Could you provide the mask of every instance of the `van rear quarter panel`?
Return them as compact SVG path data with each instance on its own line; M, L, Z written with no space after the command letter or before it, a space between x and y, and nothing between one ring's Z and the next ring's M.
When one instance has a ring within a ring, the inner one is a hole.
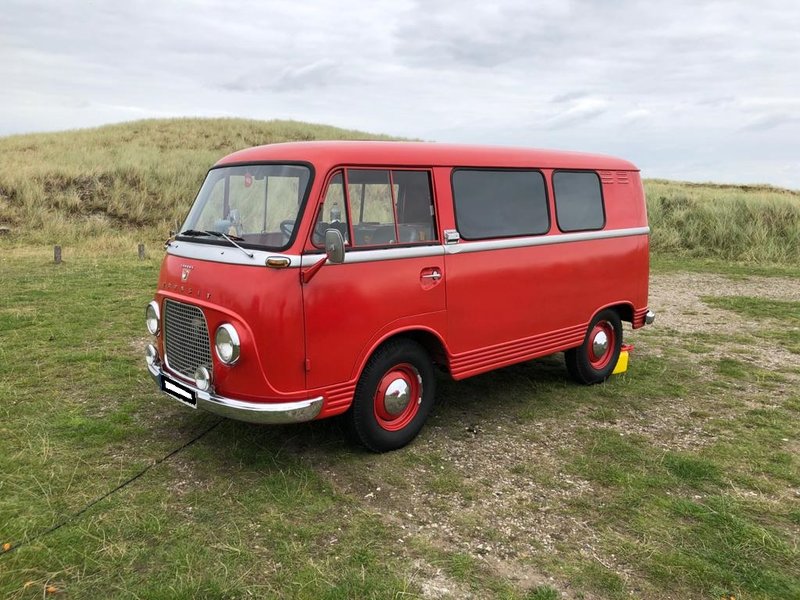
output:
M626 303L637 311L647 306L649 263L649 240L646 234L631 236L472 252L446 253L445 262L448 303L448 346L453 376L458 379L516 362L574 347L582 342L589 322L602 307ZM645 205L638 172L612 172L610 177L601 175L606 218L604 230L636 228L647 226ZM551 223L550 231L543 238L552 237L555 243L561 233L557 226L551 180L552 170L543 170L547 176ZM440 184L438 196L445 219L453 219L451 191ZM453 220L443 226L456 227ZM459 245L470 245L470 241L462 240Z
M606 224L605 229L621 229L648 226L645 199L639 172L631 171L599 171L606 214Z

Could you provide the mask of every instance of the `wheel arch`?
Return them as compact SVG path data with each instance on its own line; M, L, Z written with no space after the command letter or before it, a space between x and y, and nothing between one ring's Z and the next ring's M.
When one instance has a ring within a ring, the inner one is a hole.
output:
M371 356L383 345L397 339L409 339L419 344L428 352L433 364L449 372L449 355L444 341L437 331L429 328L409 327L408 328L396 330L386 334L375 341L364 354L359 362L355 376L356 380L359 378Z
M589 322L592 322L597 316L597 315L606 310L613 310L618 314L621 320L632 324L634 319L634 308L632 303L627 301L622 301L620 302L612 303L601 307L594 312Z

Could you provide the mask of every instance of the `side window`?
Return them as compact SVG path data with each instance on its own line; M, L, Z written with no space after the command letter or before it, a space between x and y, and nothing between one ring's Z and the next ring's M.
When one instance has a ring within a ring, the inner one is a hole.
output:
M347 189L350 206L350 211L353 227L354 246L395 244L397 239L396 235L394 202L389 170L348 169L347 174Z
M462 238L469 240L543 234L549 230L550 224L544 178L541 172L532 170L497 170L455 169L452 176L452 185L457 226Z
M436 240L434 217L434 210L429 172L423 171L402 171L392 170L392 180L394 185L398 222L398 230L401 243L418 242L427 242Z
M605 216L599 176L595 172L567 171L556 171L553 175L553 185L557 219L560 231L598 230L603 228L605 224Z
M392 244L429 243L436 240L430 177L428 171L349 169L347 173L347 187L354 242L354 246L383 246Z
M339 230L347 243L349 240L348 223L344 192L343 173L339 172L330 179L323 204L318 214L312 239L312 243L320 247L324 245L325 234L326 230L331 228Z
M345 174L337 173L330 181L322 207L317 217L312 243L321 248L324 244L325 231L332 227L339 228L348 243L351 236L353 247L384 246L394 244L429 243L437 239L435 227L430 175L428 171L408 170L365 169L347 169Z

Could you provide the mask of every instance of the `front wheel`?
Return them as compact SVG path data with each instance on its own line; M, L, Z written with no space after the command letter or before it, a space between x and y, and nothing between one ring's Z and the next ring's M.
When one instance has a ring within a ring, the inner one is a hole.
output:
M388 342L376 350L363 371L356 388L353 404L346 416L348 429L354 439L374 452L384 452L401 448L414 439L422 428L432 408L435 392L435 377L432 363L426 350L416 342L405 338Z
M581 346L565 351L565 360L567 369L571 377L580 383L589 385L605 381L613 372L619 357L622 341L622 324L619 316L614 310L604 310L593 319L588 328L586 336Z

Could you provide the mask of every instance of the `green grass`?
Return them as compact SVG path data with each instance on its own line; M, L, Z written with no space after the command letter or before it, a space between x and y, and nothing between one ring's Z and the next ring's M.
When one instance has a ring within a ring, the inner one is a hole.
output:
M644 182L648 203L648 215L652 231L651 247L655 255L708 259L749 264L796 265L800 262L800 192L764 186L733 186L709 184L691 184L658 180Z
M657 273L680 273L684 272L703 273L718 273L735 280L745 280L751 276L772 277L800 277L800 265L793 263L782 264L770 263L759 263L740 261L733 261L714 258L688 256L669 252L662 249L654 249L651 254L651 271Z
M9 249L0 260L6 290L0 305L0 396L0 540L21 547L0 557L0 596L39 597L48 584L76 597L220 597L395 598L420 597L429 581L440 582L455 598L465 589L479 597L558 598L563 590L604 598L660 597L663 590L686 597L775 598L800 594L796 575L798 512L790 492L800 486L800 462L788 443L800 437L800 398L791 395L789 373L768 380L763 368L723 356L709 375L692 354L698 343L717 348L721 340L709 334L681 337L657 329L643 330L628 373L600 386L582 387L567 383L560 357L515 366L459 383L441 380L439 406L419 441L405 450L377 457L345 443L336 421L285 427L259 427L189 411L158 394L143 368L143 309L155 284L159 260L76 252L63 265L53 265L48 251ZM536 519L515 533L515 524L539 513L561 534L549 541L539 538ZM652 411L669 416L673 424L656 434L647 433ZM678 441L682 432L698 430L701 442L687 448ZM100 502L89 504L141 472L140 476ZM590 492L575 492L565 481L584 481ZM777 304L766 311L776 315L792 308ZM736 381L746 381L752 388L741 396ZM165 459L172 452L197 437L194 443ZM526 452L505 454L508 445ZM785 400L774 406L776 389ZM645 349L662 347L660 357ZM747 299L732 304L754 307ZM508 565L497 572L494 560Z
M769 299L745 296L703 296L702 299L707 305L731 311L750 320L754 320L762 324L755 334L760 339L779 345L793 353L800 354L800 302Z
M770 318L780 320L791 326L800 325L800 302L794 301L786 301L744 296L723 297L715 296L704 296L703 301L712 306L727 309L750 318L761 319Z
M561 598L561 594L553 588L548 586L538 586L529 592L525 598L525 600L558 600Z
M730 449L725 442L706 449L700 455L672 452L663 454L648 447L644 440L623 438L616 433L587 431L582 436L590 453L575 462L576 468L605 490L602 508L595 508L597 518L609 528L605 542L621 553L637 557L635 562L651 583L673 591L683 589L688 597L730 594L738 597L769 598L795 597L800 591L800 584L795 569L798 553L791 535L792 527L787 507L757 500L745 500L732 496L730 492L744 486L759 485L750 479L749 469L773 459L763 455L742 460L728 454ZM736 441L737 452L748 453L764 434L740 431ZM578 503L577 508L583 513L593 508ZM615 584L611 581L604 589L611 593ZM788 459L793 469L797 469L797 459Z
M227 421L180 453L180 458L154 464L213 424L217 418L184 410L160 399L142 369L142 310L157 277L158 261L77 257L57 267L43 255L22 256L6 253L0 263L6 288L0 308L0 329L3 333L0 387L4 399L0 409L0 541L20 548L0 557L0 596L40 596L46 583L67 591L74 597L232 597L269 595L314 598L390 597L415 588L393 554L386 527L376 516L361 512L351 499L337 493L315 469L286 448L296 431L254 428ZM150 466L143 476L72 520L70 515ZM45 531L65 521L66 525L40 537Z

